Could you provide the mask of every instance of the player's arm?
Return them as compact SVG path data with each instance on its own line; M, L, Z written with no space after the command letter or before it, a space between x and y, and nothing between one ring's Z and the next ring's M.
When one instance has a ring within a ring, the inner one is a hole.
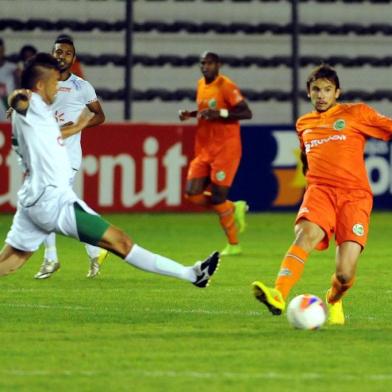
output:
M191 118L196 118L198 113L197 110L193 111L183 110L185 109L180 109L178 113L179 118L181 121L185 121Z
M200 116L205 119L210 120L225 120L232 121L243 120L252 118L252 113L248 105L244 99L230 109L218 109L220 110L212 109L206 109L200 112Z
M95 113L90 112L90 110L86 107L81 113L78 119L75 123L68 123L66 124L60 129L63 140L71 136L80 132L85 128L86 128L89 123L93 117Z
M102 124L105 120L105 115L103 111L102 107L99 101L97 100L95 101L90 103L86 105L90 112L92 112L94 115L89 122L86 127L87 128L96 126Z
M304 150L301 150L300 158L302 163L302 173L306 176L308 169L308 163L306 154Z
M8 100L8 104L12 110L14 110L20 114L25 115L29 107L29 101L31 97L31 91L27 89L19 89L15 90L9 95ZM8 116L8 112L7 110L7 114Z

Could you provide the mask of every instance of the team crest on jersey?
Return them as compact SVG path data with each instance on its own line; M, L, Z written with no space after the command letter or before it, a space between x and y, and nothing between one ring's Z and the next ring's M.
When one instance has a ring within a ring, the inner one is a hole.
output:
M216 109L217 105L217 102L215 98L213 98L209 100L208 103L208 107L211 109Z
M354 225L352 229L353 233L357 235L358 236L363 236L364 234L364 228L362 224L358 223Z
M221 170L222 171L218 171L216 174L216 178L218 181L222 181L226 178L226 174L225 172Z
M333 125L333 129L337 131L340 131L344 129L346 125L345 120L343 119L339 119L335 121Z

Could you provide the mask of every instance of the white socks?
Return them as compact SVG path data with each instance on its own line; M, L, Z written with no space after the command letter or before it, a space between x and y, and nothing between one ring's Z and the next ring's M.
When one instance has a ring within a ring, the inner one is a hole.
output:
M85 244L85 246L87 253L90 258L98 258L100 254L101 248L89 244Z
M172 260L149 251L135 244L134 244L130 252L125 258L126 262L142 270L159 274L174 277L191 282L196 282L196 274L193 267L187 267Z
M47 259L53 261L58 261L56 245L56 235L53 231L53 233L51 233L45 238L44 243L45 248L44 259Z

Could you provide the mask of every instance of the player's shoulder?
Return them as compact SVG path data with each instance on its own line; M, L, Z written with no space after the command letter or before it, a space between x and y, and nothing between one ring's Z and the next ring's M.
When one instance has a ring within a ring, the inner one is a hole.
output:
M89 88L93 88L93 87L90 82L85 79L81 78L81 77L74 74L71 74L70 79L69 77L68 82L75 86L78 89Z
M222 85L227 85L236 86L236 83L227 76L222 74L221 73L218 77L218 83L220 83Z
M309 123L311 121L315 119L316 117L316 113L314 112L309 112L305 114L304 114L298 118L296 122L296 126L297 130L299 130L304 127L306 127Z
M340 108L342 112L351 113L356 113L371 110L373 110L370 106L363 102L354 102L352 103L343 103L339 104Z

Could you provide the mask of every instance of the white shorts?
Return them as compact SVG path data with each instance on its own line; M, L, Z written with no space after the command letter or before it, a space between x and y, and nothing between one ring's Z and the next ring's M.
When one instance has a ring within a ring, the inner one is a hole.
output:
M74 203L76 202L88 213L94 215L99 215L89 207L86 203L77 197L75 193L70 189L66 191L53 188L46 192L35 205L26 208L18 204L17 211L14 217L11 228L7 235L5 242L14 248L24 251L33 252L37 250L49 233L54 232L80 240L79 239L75 215Z

